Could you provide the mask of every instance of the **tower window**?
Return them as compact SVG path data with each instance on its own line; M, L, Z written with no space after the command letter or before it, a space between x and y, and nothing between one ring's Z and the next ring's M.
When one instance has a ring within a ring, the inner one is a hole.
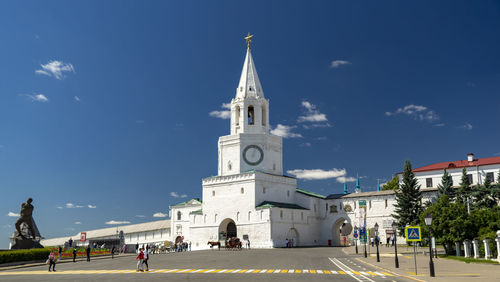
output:
M243 90L243 87L240 87L240 92L244 91Z
M287 191L287 197L291 196L290 195L290 191L288 189Z
M215 196L215 190L212 191L212 196Z
M254 125L255 119L254 111L254 107L253 106L249 106L248 109L248 124L250 125Z
M253 91L253 89L250 85L249 90L249 91Z
M228 170L232 170L232 165L230 160L228 163Z
M180 211L178 211L177 214L177 220L181 220L182 215Z
M265 106L262 106L262 126L265 126L266 124L266 113Z
M248 214L248 221L252 220L251 219L251 211L249 211Z
M385 199L385 208L389 207L388 206L388 201L389 200Z
M264 186L262 190L263 192L264 195L266 192L266 188Z
M280 219L283 219L283 212L281 209L280 214Z
M243 186L240 190L241 194L244 194L244 189Z

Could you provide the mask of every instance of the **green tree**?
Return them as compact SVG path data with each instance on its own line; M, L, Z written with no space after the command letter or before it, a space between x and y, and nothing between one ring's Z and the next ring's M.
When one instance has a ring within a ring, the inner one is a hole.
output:
M402 183L396 193L395 214L391 215L397 220L398 226L398 231L402 234L404 234L404 229L406 225L418 224L419 220L419 217L423 209L422 206L422 193L412 170L411 164L409 160L405 161Z
M444 195L448 196L449 200L453 200L455 196L455 192L453 187L452 186L452 178L450 174L448 173L446 169L445 168L441 183L437 186L438 190L438 196L440 197Z
M391 181L390 181L383 185L382 190L382 191L391 190L397 190L399 187L399 178L398 176L394 176Z
M462 175L459 189L458 190L457 197L457 201L461 203L466 204L469 199L471 195L471 190L470 186L471 184L467 175L467 172L465 166L462 171Z
M433 204L427 208L425 212L421 213L420 218L420 224L422 227L424 232L428 234L430 228L425 225L424 216L428 212L432 215L433 219L430 229L431 235L435 237L438 241L442 243L447 254L451 254L453 251L453 247L454 242L460 242L467 238L473 238L475 235L473 228L471 228L466 208L462 203L455 203L450 201L447 195L443 195Z

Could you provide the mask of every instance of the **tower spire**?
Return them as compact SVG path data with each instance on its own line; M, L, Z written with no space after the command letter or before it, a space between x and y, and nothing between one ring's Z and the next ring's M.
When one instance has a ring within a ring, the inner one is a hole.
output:
M359 179L359 174L357 173L356 181L355 192L357 193L361 192L360 184Z
M264 98L264 94L256 69L251 53L250 44L254 36L249 33L245 38L247 45L247 50L245 59L240 79L236 93L236 98L242 98L242 99L250 97L259 98Z

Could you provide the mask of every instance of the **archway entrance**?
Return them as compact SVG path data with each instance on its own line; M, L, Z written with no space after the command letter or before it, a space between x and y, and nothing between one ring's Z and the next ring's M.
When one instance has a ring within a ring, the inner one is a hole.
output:
M344 240L343 239L347 236L342 236L342 227L346 225L350 225L350 224L347 220L343 218L340 218L333 224L332 229L332 245L335 246L344 246L345 244Z
M224 242L229 238L233 237L237 237L237 228L235 223L234 220L230 219L231 218L227 218L223 220L219 226L219 241Z
M293 247L298 246L299 242L299 235L298 231L294 228L290 228L287 233L286 238L287 240L288 238L289 246L287 247Z

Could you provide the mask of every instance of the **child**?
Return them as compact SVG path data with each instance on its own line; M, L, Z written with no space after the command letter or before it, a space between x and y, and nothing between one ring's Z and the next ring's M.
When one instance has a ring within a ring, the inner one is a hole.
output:
M49 267L48 271L51 272L51 267L54 272L57 270L55 270L56 260L55 256L53 252L51 252L48 257Z
M139 253L137 257L136 256L136 260L138 260L137 264L137 268L136 272L140 272L139 271L143 272L143 265L144 255L143 250L141 247L139 250Z

